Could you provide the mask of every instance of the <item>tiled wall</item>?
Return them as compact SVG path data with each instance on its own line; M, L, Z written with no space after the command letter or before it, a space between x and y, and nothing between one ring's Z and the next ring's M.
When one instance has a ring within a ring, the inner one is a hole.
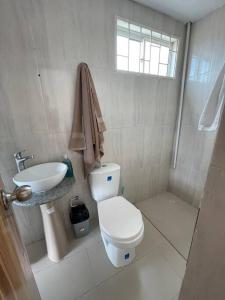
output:
M107 129L105 136L105 152L104 161L118 162L122 168L122 180L125 187L125 196L132 202L145 199L156 193L167 189L169 169L179 83L179 73L176 79L160 79L150 76L119 73L115 72L115 37L114 32L116 15L135 21L178 36L182 39L178 64L178 72L181 66L184 30L184 25L164 15L128 0L19 0L1 0L0 22L0 170L9 190L13 188L11 177L17 172L12 153L26 148L29 153L34 153L36 158L29 165L47 161L62 160L67 150L72 120L76 69L78 63L84 61L89 64L95 83ZM15 210L22 236L27 244L43 237L42 223L39 208L16 209ZM87 204L92 217L96 215L96 206L90 195L88 185L82 174L82 159L80 154L68 152L72 160L76 177L76 182L73 193L79 195ZM65 217L65 222L69 227L68 212L68 196L57 204Z
M189 63L185 93L182 125L177 167L176 170L170 169L170 180L169 189L180 197L197 207L198 207L203 194L204 187L216 135L216 132L203 132L197 130L199 118L205 104L216 79L225 61L225 5L222 8L201 20L193 24L190 45Z
M225 110L224 110L222 119L215 145L206 183L204 195L202 202L193 242L181 291L179 299L182 300L196 299L201 300L207 300L216 299L221 300L225 298L225 287L224 283L225 269L224 257L225 249L224 237L225 217L225 200L224 202L225 189ZM225 9L224 11L215 15L215 17L223 16L225 19Z

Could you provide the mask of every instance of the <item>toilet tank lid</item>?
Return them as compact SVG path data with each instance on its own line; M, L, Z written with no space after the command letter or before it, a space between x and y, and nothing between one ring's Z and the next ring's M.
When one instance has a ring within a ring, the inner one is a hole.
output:
M95 168L92 172L91 170L90 175L99 174L99 175L102 174L118 170L120 170L120 166L118 164L114 163L103 163L100 168Z

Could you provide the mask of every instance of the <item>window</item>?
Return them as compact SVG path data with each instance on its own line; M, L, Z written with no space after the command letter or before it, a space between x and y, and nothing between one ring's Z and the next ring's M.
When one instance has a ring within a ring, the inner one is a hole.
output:
M117 18L117 39L116 62L116 66L117 70L150 74L159 76L170 77L175 77L177 55L179 42L177 38L151 29L141 25L135 24L119 18Z

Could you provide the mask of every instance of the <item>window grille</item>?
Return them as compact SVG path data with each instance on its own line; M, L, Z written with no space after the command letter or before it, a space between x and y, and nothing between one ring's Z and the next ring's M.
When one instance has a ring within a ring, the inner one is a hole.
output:
M117 70L133 72L142 73L166 77L175 77L177 56L178 50L179 40L173 36L148 28L145 26L139 25L117 17L117 26L116 66Z

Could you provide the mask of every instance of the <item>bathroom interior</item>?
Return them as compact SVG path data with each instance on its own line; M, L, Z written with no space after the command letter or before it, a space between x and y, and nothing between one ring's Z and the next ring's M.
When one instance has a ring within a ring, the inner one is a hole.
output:
M194 231L204 193L208 172L222 114L225 89L225 0L178 1L148 0L0 0L0 173L6 190L13 192L16 186L28 185L34 190L27 201L14 200L11 205L39 293L39 299L48 300L178 300ZM87 110L95 109L92 116L96 122L99 145L93 143L91 151L99 151L95 164L85 170L85 161L89 136L83 137L87 147L81 148L71 146L71 140L78 140L76 130L80 126L91 126L84 115L85 105ZM71 208L83 203L89 215L85 234L80 237L76 232L77 227L71 223ZM41 189L42 178L54 180L51 187ZM57 181L57 172L63 177ZM40 169L31 169L38 165ZM104 124L102 131L99 124Z

